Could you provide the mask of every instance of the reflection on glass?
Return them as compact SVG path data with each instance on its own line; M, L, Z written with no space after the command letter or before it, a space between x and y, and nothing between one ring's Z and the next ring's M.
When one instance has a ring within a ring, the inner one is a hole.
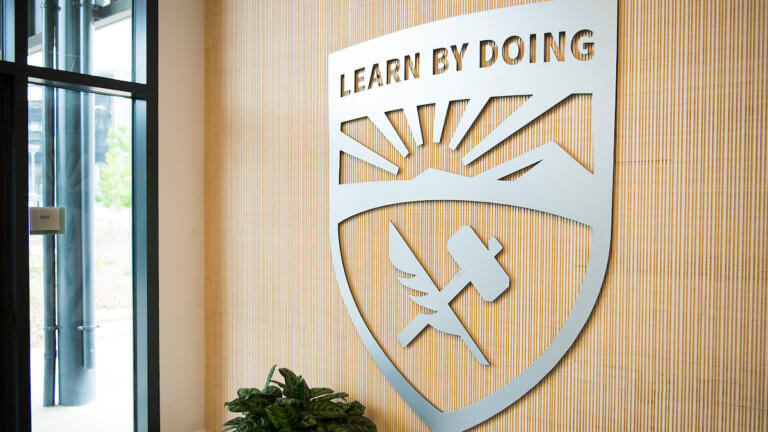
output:
M132 111L130 99L30 85L28 89L29 107L28 127L29 207L63 207L66 233L58 235L30 235L30 338L32 425L34 432L70 431L133 431L132 219L131 134Z
M131 0L84 0L80 1L58 0L30 0L34 5L30 22L29 35L29 50L27 61L30 65L64 70L130 81L133 77L132 49L133 39L133 12Z
M14 8L15 3L14 0L0 0L0 60L13 61L14 57L13 53L14 49L14 39L13 35L14 27L14 17L15 19Z

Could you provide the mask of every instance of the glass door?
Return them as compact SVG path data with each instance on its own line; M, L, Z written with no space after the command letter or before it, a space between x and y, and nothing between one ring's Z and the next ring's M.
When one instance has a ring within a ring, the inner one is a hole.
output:
M28 88L28 157L30 234L29 241L30 369L32 431L39 432L64 430L129 432L133 430L132 175L132 104L130 99L30 84Z

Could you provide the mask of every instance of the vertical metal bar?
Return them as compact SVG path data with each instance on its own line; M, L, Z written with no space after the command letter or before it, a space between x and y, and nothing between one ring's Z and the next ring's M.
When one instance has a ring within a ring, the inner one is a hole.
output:
M10 329L7 342L10 367L6 369L12 373L12 379L7 381L10 389L16 389L15 396L8 405L14 412L8 417L0 416L3 420L4 426L19 432L31 432L29 307L29 246L28 223L28 119L27 80L19 65L20 61L25 63L28 44L27 31L27 11L25 7L17 7L15 11L13 51L17 56L12 57L17 61L12 82L11 107L7 107L12 114L11 140L3 146L7 153L0 157L3 161L2 167L7 176L0 176L10 180L10 188L3 188L2 202L7 203L8 218L0 218L8 221L8 225L2 227L2 231L7 232L9 241L0 243L4 252L10 253L1 260L7 267L3 267L3 281L9 282L7 286L0 287L4 293L8 293L12 300L8 327L2 326Z
M43 7L44 18L44 22L42 34L43 66L52 69L56 67L55 58L56 39L58 27L59 0L45 0Z
M44 298L43 312L44 318L44 351L43 406L51 406L55 404L55 396L56 346L56 289L55 236L46 234L43 238ZM43 92L42 120L43 146L43 206L55 206L55 89L51 87L44 87ZM54 0L47 0L44 5L44 22L42 40L43 62L45 67L54 68L54 47L57 27L58 1Z
M86 267L84 253L84 229L83 216L84 205L82 189L88 187L82 183L82 165L88 163L83 152L82 94L78 92L59 90L57 99L59 103L57 137L57 196L59 205L65 207L67 214L65 235L59 237L57 250L58 264L58 296L57 301L59 320L59 403L68 406L85 404L93 399L95 386L95 370L84 368L83 318L84 314L83 293L86 282L83 271ZM59 43L59 65L70 71L81 72L81 10L78 1L64 0L60 16Z
M0 178L0 212L0 300L0 337L3 341L4 353L0 358L0 398L3 402L0 406L0 416L4 429L21 432L31 431L30 417L29 318L28 229L27 193L28 183L27 146L26 81L19 82L18 77L0 75L0 170L3 174Z
M134 314L133 318L134 336L134 431L140 431L149 430L148 426L149 422L148 410L149 404L148 393L141 389L147 389L149 373L147 337L149 333L146 320L147 309L152 306L148 303L146 294L147 286L145 282L148 276L148 257L146 253L149 248L147 243L148 231L146 215L147 179L148 162L146 158L147 136L146 126L147 102L140 100L134 100L133 105L132 156L133 174L133 187L132 191L133 201L132 223L133 227L133 261L134 291L133 300Z
M30 37L35 35L37 29L35 27L35 3L37 3L33 0L25 1L27 9L27 36Z
M134 99L133 110L133 228L134 243L133 252L134 274L134 389L135 395L134 432L158 432L160 428L159 395L158 332L158 306L157 165L157 85L158 9L157 0L133 0L133 47L134 81L148 84L146 100Z
M82 271L83 275L82 296L83 307L82 312L83 366L88 369L93 369L95 365L95 291L93 257L94 244L93 231L95 221L93 215L95 200L95 183L94 172L95 162L93 105L94 101L93 93L84 92L80 94L82 99L81 112L82 129L81 134L81 153L82 233ZM81 31L81 43L80 60L82 73L92 73L91 42L94 28L92 0L82 0Z
M58 67L66 71L75 72L81 72L80 65L80 5L79 0L61 0L61 7L59 17L58 48L57 52L58 58Z
M83 311L82 291L83 287L82 222L81 165L82 161L80 108L81 96L77 91L58 90L59 103L57 137L57 192L58 204L67 211L66 224L66 234L58 237L57 260L58 298L57 296L59 335L59 403L66 406L81 405L90 401L90 391L93 387L93 374L87 369L83 368L83 343L81 330Z

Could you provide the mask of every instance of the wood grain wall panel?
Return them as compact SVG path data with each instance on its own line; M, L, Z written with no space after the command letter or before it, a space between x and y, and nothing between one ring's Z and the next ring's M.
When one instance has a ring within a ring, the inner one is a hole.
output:
M611 260L602 293L591 318L574 347L546 379L512 407L474 430L768 430L768 130L768 59L768 7L764 1L624 1L620 1L613 242ZM381 375L357 336L340 297L330 259L328 235L328 148L326 74L328 53L394 31L443 18L524 2L512 1L283 1L211 0L207 2L206 43L206 428L214 432L228 416L223 406L239 386L260 385L273 362L292 367L313 383L343 389L365 404L381 431L428 431ZM483 205L435 203L392 207L363 214L342 225L342 249L353 269L350 284L375 335L399 366L443 410L481 398L476 383L495 388L528 364L554 335L575 297L589 253L589 228L526 210L498 211ZM438 283L445 284L457 268L444 249L445 241L459 225L470 222L484 240L495 234L505 246L501 258L512 278L512 289L493 305L484 303L469 289L454 304L495 367L493 374L477 366L461 344L430 331L405 350L397 349L396 335L417 309L395 282L382 242L386 220L392 220L415 248ZM591 170L590 99L575 95L477 163L478 169L553 139ZM489 105L454 159L444 157L446 143L421 147L402 165L403 176L414 176L429 166L462 173L460 154L485 135L522 100L504 97ZM344 124L344 132L383 153L388 151L383 138L365 119ZM383 176L352 159L344 161L343 181L359 181ZM431 142L433 107L419 108L425 142ZM389 116L410 149L415 147L401 112ZM465 103L452 104L444 136L455 128ZM426 358L429 368L420 367L415 358ZM427 223L441 228L426 232Z

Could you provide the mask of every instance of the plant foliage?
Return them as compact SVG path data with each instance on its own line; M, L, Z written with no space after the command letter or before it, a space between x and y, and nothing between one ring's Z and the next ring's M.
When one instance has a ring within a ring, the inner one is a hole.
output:
M240 388L237 393L237 398L224 404L228 410L242 415L226 422L223 431L240 432L291 432L295 431L332 432L373 432L377 430L375 424L363 415L365 407L357 401L347 402L348 394L323 387L310 388L302 377L285 368L278 369L285 382L280 382L272 380L276 365L270 369L264 388Z

